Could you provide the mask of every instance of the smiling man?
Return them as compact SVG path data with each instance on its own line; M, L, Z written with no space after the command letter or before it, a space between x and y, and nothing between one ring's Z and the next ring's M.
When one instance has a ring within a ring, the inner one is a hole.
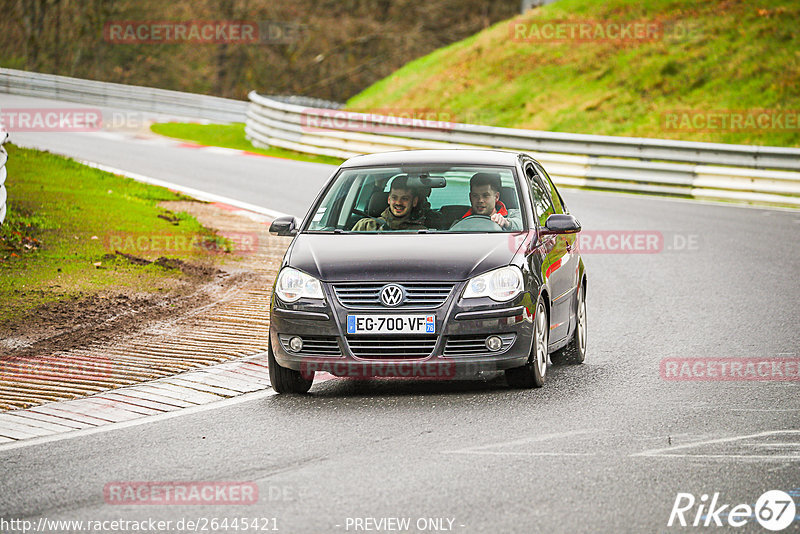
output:
M464 214L463 218L471 216L486 216L506 231L517 231L522 229L521 211L514 209L508 210L505 205L500 199L501 179L499 174L494 173L478 172L470 178L470 197L471 209Z
M393 179L388 199L388 206L378 218L367 217L358 221L351 231L362 231L371 232L383 230L415 230L426 229L424 222L424 215L414 212L420 201L420 194L408 186L408 175L400 175Z

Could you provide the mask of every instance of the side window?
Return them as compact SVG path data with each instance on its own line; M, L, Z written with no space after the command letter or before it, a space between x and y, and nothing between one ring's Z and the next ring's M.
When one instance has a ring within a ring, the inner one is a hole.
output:
M547 219L551 214L555 213L553 205L550 199L550 196L541 180L541 177L536 172L534 168L531 164L526 164L525 171L531 191L531 195L534 206L535 216L538 222L539 226L544 226Z
M537 165L536 168L545 183L545 185L549 192L556 210L555 213L563 214L568 212L560 195L546 172L542 167Z

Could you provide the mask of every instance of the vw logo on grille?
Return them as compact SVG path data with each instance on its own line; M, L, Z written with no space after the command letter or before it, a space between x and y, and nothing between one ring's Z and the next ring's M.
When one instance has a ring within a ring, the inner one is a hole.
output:
M400 286L393 283L382 288L380 295L380 299L383 304L388 307L395 307L401 304L405 299L404 289Z

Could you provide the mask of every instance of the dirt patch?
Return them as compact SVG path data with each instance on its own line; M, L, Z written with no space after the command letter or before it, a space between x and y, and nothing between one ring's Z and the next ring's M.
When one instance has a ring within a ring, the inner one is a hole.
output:
M266 219L236 211L221 205L182 201L162 204L171 212L185 211L196 217L204 226L215 229L223 235L252 235L251 243L244 251L236 249L228 255L215 255L215 261L206 260L193 263L163 256L153 261L120 252L107 255L102 261L126 261L140 265L155 264L163 268L180 271L180 276L166 277L164 290L157 292L143 292L134 288L118 287L91 296L42 305L20 322L0 326L0 361L7 362L22 358L49 357L54 354L79 349L116 346L128 338L149 329L164 330L164 325L190 316L199 309L222 303L233 296L251 289L269 287L289 240L268 235Z
M187 262L178 258L171 258L162 256L152 261L130 254L117 251L113 254L107 254L102 258L108 260L113 260L117 258L122 258L133 264L140 265L150 265L154 264L167 269L179 270L183 273L199 280L209 279L215 275L224 274L224 271L213 265Z
M221 273L215 276L198 276L184 282L169 293L159 294L121 290L111 291L88 297L40 306L24 323L7 326L0 333L2 358L44 355L113 341L131 334L160 320L176 318L199 307L212 303L231 288L243 285L252 277L242 273L233 275Z

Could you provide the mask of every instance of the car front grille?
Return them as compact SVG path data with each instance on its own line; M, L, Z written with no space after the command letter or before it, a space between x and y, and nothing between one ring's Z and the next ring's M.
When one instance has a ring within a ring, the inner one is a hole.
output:
M486 334L477 336L473 335L461 336L448 336L444 351L444 356L472 356L495 355L504 353L512 346L516 338L516 334L511 333L507 334L498 334L502 341L502 346L500 350L492 352L485 346L485 340L492 334Z
M290 351L289 342L293 335L288 335L280 334L279 339L284 350L293 354L305 356L341 357L341 351L336 336L301 336L303 343L303 348L297 352Z
M388 282L383 283L350 283L334 284L333 289L338 299L345 307L352 308L406 309L411 308L431 309L441 306L447 299L454 286L452 283L410 282L397 284L404 288L406 295L405 301L397 307L387 308L380 301L380 291Z
M356 357L366 359L401 358L416 359L425 358L433 352L436 344L436 337L404 337L400 338L390 337L349 336L347 340L350 350Z

